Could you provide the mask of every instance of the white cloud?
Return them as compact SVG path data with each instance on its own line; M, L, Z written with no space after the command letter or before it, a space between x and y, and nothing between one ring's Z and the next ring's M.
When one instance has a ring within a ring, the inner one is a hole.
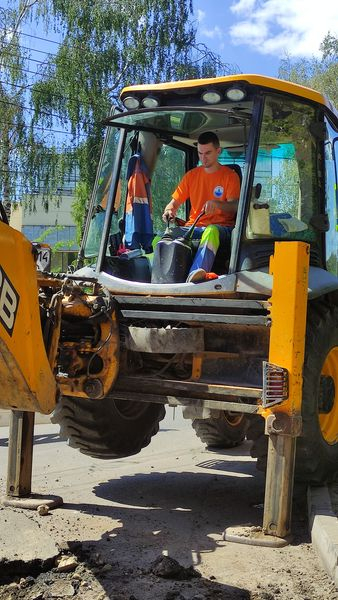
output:
M330 31L334 35L338 35L338 3L331 0L321 0L318 4L308 0L240 0L231 4L230 9L238 21L230 27L229 31L232 42L237 45L244 44L263 54L271 54L281 57L286 54L295 57L320 55L319 47L326 34Z
M224 36L224 32L217 26L213 27L215 28L209 29L205 28L201 30L202 35L203 35L208 38L212 39L217 38L222 39Z
M242 11L244 14L247 10L251 10L254 7L256 0L240 0L233 5L232 4L230 8L233 13L239 13L239 15Z
M206 13L203 11L199 9L197 11L197 19L200 24L205 18Z

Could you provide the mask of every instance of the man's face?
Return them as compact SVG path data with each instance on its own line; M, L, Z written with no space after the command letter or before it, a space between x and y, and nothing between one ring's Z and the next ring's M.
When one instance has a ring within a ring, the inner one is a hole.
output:
M214 166L218 162L218 158L221 150L220 148L216 148L211 142L207 144L198 144L197 146L199 159L201 163L205 168L209 168Z

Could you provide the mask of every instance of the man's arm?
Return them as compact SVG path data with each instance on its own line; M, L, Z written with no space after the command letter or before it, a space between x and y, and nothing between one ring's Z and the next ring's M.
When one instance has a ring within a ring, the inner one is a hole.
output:
M169 220L173 220L176 216L177 210L180 205L180 203L174 199L172 199L167 205L164 210L162 217L165 222L169 219Z
M205 203L205 214L210 215L214 214L217 210L221 210L224 213L230 213L234 214L237 211L239 199L228 199L227 201L221 200L210 200Z

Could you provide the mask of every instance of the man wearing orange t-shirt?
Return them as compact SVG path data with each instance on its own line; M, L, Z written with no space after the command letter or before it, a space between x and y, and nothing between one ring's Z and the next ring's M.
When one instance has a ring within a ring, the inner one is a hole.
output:
M187 281L197 282L205 280L212 267L216 253L221 241L230 237L232 228L234 227L240 189L240 181L237 173L230 168L220 164L218 160L221 150L217 135L212 132L204 132L198 139L198 154L201 165L186 173L172 195L172 199L165 208L163 215L164 220L175 218L178 207L189 198L191 205L190 214L186 226L191 225L200 212L204 209L205 213L200 219L194 233L194 237L200 238L200 243L191 268Z

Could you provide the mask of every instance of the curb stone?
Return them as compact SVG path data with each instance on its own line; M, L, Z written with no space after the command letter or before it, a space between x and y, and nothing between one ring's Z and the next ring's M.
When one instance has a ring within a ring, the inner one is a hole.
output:
M11 411L9 410L4 409L0 409L0 427L8 427L10 422ZM46 415L39 413L35 413L35 424L50 424L50 415Z
M338 519L332 508L331 498L327 486L321 487L308 487L308 507L309 527L313 546L321 561L326 571L331 577L338 588Z

